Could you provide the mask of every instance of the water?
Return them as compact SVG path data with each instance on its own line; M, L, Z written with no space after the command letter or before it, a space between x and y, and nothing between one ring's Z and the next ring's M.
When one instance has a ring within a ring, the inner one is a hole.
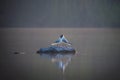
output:
M0 80L119 80L120 78L120 58L119 60L120 52L120 29L99 28L3 28L5 29L0 29L0 75ZM36 54L36 51L43 47L47 47L58 38L60 34L64 34L66 38L70 41L75 49L76 49L77 53L76 55L71 56L70 61L67 66L64 72L64 75L63 73L58 66L54 61L59 61L54 59L43 57L38 54ZM14 54L14 52L19 52L23 54Z

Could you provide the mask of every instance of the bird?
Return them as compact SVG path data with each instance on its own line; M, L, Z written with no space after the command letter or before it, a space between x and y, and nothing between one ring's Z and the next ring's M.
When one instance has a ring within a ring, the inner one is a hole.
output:
M71 43L67 40L63 34L61 35L60 36L58 40L57 40L53 43L50 45L61 45L59 44L71 45Z

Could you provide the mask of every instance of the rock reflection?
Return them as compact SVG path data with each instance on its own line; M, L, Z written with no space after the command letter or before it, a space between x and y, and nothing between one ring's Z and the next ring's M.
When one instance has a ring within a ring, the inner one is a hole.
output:
M72 57L75 53L53 53L55 54L50 53L48 54L44 53L40 53L41 57L46 57L50 59L51 61L52 62L56 64L61 71L62 69L63 74L64 73L66 68L71 61Z

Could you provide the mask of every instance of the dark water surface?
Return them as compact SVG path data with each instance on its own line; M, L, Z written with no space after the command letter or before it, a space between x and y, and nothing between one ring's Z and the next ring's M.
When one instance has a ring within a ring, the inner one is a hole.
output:
M0 75L0 80L120 80L120 33L120 29L98 28L3 28L5 29L0 29ZM62 71L58 68L57 64L52 63L50 59L41 57L38 53L37 55L36 52L39 48L46 47L47 47L62 34L64 34L68 40L72 43L73 47L77 50L77 55L72 56L71 62L68 65L63 75ZM20 52L24 54L14 54L14 52Z

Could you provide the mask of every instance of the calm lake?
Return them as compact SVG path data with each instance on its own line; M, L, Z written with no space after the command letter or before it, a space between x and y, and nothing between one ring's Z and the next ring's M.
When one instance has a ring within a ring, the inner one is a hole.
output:
M120 80L120 29L102 28L3 28L1 29L0 30L0 74L0 80ZM46 57L41 56L35 52L41 48L46 47L47 47L57 39L58 39L61 34L64 34L67 39L72 43L72 46L77 50L76 55L71 56L71 59L65 69L64 73L60 70L59 66L54 62L56 60ZM22 54L14 54L14 52L19 52Z

